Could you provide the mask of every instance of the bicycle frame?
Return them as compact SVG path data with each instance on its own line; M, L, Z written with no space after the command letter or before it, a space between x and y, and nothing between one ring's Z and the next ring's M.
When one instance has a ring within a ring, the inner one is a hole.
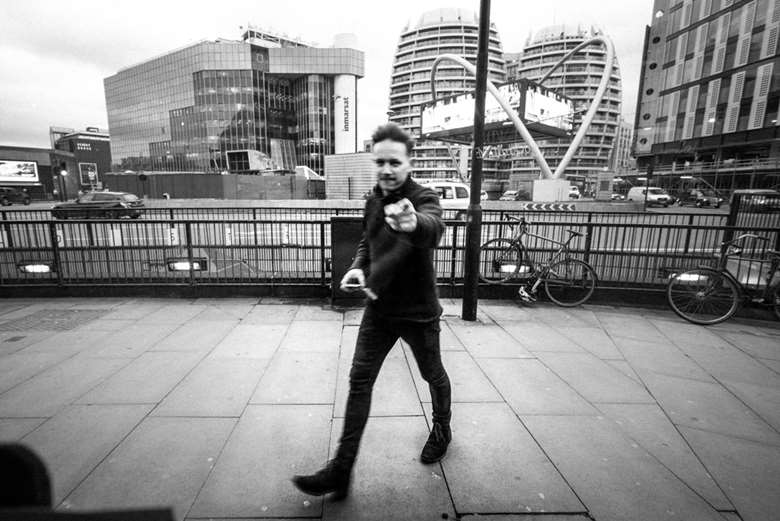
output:
M534 274L542 273L561 258L564 253L563 258L569 258L570 252L568 245L574 239L575 235L571 235L566 241L562 242L547 237L532 233L527 231L527 223L519 222L520 229L514 234L510 240L513 246L519 250L523 259L528 259L534 270ZM533 262L528 254L528 250L522 239L527 236L552 243L560 246L549 258L542 262L538 263ZM515 227L511 223L509 227Z

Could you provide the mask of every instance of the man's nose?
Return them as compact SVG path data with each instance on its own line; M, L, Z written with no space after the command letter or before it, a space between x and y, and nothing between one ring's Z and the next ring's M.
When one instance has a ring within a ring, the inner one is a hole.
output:
M390 163L385 162L382 166L381 169L381 173L383 174L387 174L392 173L392 170L389 164Z

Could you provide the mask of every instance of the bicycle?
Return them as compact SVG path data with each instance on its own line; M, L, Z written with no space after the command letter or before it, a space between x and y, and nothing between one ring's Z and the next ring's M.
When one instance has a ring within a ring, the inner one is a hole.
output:
M557 305L565 307L574 307L586 302L593 294L597 281L595 270L587 263L573 257L569 247L570 242L576 237L584 237L582 233L571 230L566 230L570 237L563 242L528 232L529 221L512 216L504 216L509 220L517 221L518 228L511 238L493 238L480 246L479 276L482 281L488 284L502 284L514 278L521 278L525 280L519 291L520 296L524 301L531 302L536 300L538 287L542 285L548 298ZM524 237L533 237L559 246L548 259L539 263L533 261L523 241ZM513 230L515 225L509 224Z
M702 266L673 275L667 286L667 299L670 306L677 315L695 324L710 325L722 322L734 315L742 303L750 302L766 306L772 306L776 317L780 320L780 252L773 250L764 250L768 259L740 258L745 249L745 242L749 239L768 242L767 238L752 234L744 234L721 245L726 261L716 268ZM758 269L756 288L749 288L742 284L729 268L729 257L736 257L736 264ZM763 279L761 273L768 263L769 269ZM760 282L765 282L763 290L759 291Z

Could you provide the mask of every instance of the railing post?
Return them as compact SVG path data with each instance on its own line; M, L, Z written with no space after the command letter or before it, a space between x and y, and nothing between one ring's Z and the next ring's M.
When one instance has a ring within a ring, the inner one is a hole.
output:
M57 282L60 287L64 285L62 270L62 267L60 249L56 229L56 224L50 221L49 226L50 238L52 246L52 252L57 275Z
M458 232L459 226L455 225L450 225L453 231L452 235L451 254L451 270L450 283L453 287L455 283L457 252L457 246Z
M325 223L321 221L319 224L320 226L320 239L321 273L321 283L324 288L326 285L326 275L325 277L326 269L325 244Z
M185 228L187 247L187 253L188 257L189 269L190 285L193 286L195 285L195 281L193 265L194 260L193 257L192 241L191 232L191 222L187 221L185 224Z
M684 252L686 255L689 251L689 247L692 230L693 222L694 218L694 214L690 214L688 221L688 227L686 231L686 236L684 248Z
M734 227L736 226L739 213L739 209L741 204L742 194L733 193L730 202L730 211L726 223L727 228L724 231L720 254L719 264L721 268L725 267L727 260L725 256L727 248L725 244L733 239L734 233Z
M592 235L593 231L592 220L592 212L588 212L588 215L586 229L584 261L589 264L590 260L590 253L592 242Z

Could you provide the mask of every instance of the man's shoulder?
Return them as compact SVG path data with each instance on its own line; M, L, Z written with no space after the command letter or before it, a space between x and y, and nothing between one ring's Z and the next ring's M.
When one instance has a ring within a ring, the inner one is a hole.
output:
M438 200L438 195L435 190L428 186L416 182L412 180L409 186L409 190L408 197L411 199L415 199L433 197Z

